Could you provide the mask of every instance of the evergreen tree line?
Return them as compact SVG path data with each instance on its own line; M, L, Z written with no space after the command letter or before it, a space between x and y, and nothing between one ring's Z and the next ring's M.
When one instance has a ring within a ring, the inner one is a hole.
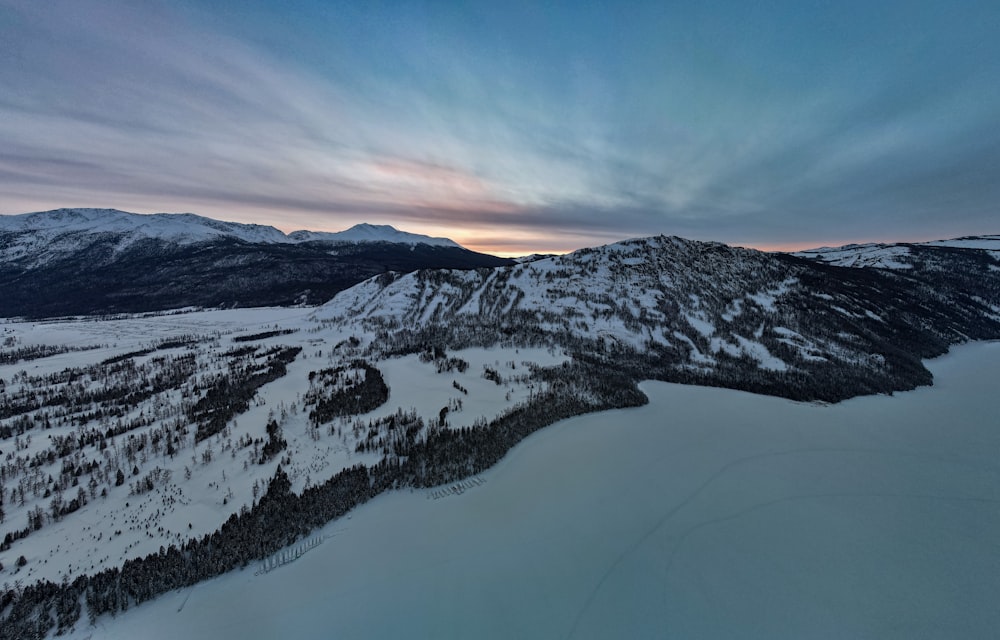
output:
M584 364L576 364L548 371L550 389L538 395L528 402L517 406L492 421L458 429L432 429L425 439L411 440L409 448L399 450L398 455L389 459L391 465L398 465L398 482L404 486L429 487L455 482L484 471L498 462L511 448L536 431L557 421L584 414L614 408L641 406L648 401L632 379L608 373Z
M100 348L98 345L91 346L75 347L64 345L30 345L13 349L0 351L0 365L6 365L15 364L22 361L26 362L65 353L90 350ZM0 390L4 385L0 383Z
M46 376L26 377L19 391L6 393L0 396L0 420L23 415L46 408L52 409L53 417L60 417L83 414L81 423L124 416L137 404L166 391L178 389L195 374L197 363L194 353L184 353L176 356L164 358L138 366L130 359L113 363L71 368ZM47 419L0 425L0 438L9 438L35 426L44 427L50 423ZM82 383L86 380L100 381L98 388L90 389Z
M232 337L232 342L237 343L257 341L273 337L292 334L296 332L296 329L280 329L251 334Z
M100 365L105 366L144 356L160 350L166 350L191 346L203 341L203 338L192 335L187 335L162 341L153 346L143 349L111 357L102 361Z

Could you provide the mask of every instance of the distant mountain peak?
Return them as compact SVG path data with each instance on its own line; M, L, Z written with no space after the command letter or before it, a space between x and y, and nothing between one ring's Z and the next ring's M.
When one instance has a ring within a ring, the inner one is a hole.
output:
M289 234L289 238L296 242L316 241L338 243L380 242L411 245L424 244L434 246L461 247L458 243L446 238L411 233L399 230L390 225L382 225L366 223L359 223L343 231L333 232L296 231Z
M354 230L363 231L380 231L397 232L396 228L390 225L379 225L368 223L359 223L347 229L350 231Z
M18 240L9 240L5 251L0 260L10 260L39 253L42 248L74 250L75 238L83 239L94 234L113 234L120 237L118 244L121 249L143 239L153 239L181 245L187 245L229 239L252 243L275 244L295 244L305 242L348 243L374 242L413 245L421 244L462 248L452 240L405 232L388 225L362 223L340 232L297 231L287 234L272 226L224 221L189 213L171 213L137 214L114 209L90 208L63 208L47 211L14 215L0 215L0 234L14 234Z
M68 208L17 215L0 215L0 316L34 316L145 311L189 307L319 304L345 288L386 271L407 272L420 269L446 268L471 269L512 264L511 260L467 250L451 240L404 232L388 225L359 224L339 233L300 231L287 234L272 226L222 221L189 213L136 214L113 209Z

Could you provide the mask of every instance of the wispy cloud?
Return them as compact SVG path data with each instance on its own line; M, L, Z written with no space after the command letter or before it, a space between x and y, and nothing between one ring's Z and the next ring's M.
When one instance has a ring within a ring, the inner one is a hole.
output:
M813 243L881 237L993 232L1000 197L1000 134L994 118L1000 107L1000 29L995 6L970 2L957 17L922 4L901 3L884 12L857 7L858 19L833 6L820 18L795 8L730 6L729 11L667 10L656 4L603 13L561 7L542 14L525 6L444 8L404 3L361 10L352 5L243 6L238 21L215 5L54 0L46 3L7 1L0 3L0 207L5 214L59 206L111 206L141 211L184 210L290 228L340 229L360 221L386 222L463 239L474 246L554 250L636 235L671 233L745 244Z

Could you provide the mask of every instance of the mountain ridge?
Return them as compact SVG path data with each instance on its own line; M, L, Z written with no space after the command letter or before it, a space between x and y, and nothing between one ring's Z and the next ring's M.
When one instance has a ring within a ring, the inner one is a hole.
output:
M378 273L426 268L474 268L510 264L508 259L470 251L451 240L407 233L386 225L361 224L337 233L302 231L286 234L273 227L220 221L191 214L133 214L111 209L65 209L0 217L0 289L6 293L0 300L0 317L38 317L154 311L186 307L281 306L322 303L344 289Z
M788 388L809 387L802 397L835 400L880 389L903 389L927 382L919 359L941 354L953 343L1000 336L1000 273L979 249L930 249L906 271L848 269L794 256L664 236L620 242L493 270L453 271L441 270L379 275L337 295L314 313L337 327L356 323L377 334L381 351L404 353L418 345L441 344L452 348L510 343L546 345L553 342L585 358L618 367L631 362L643 376L674 381L729 385L724 381L754 381L747 390L799 397ZM849 391L836 388L833 379L867 379Z
M462 247L448 238L438 238L401 231L389 225L358 224L339 232L300 230L286 233L272 226L219 220L191 213L167 213L139 214L113 209L87 208L65 208L47 211L0 216L0 234L9 235L1 249L0 260L15 260L37 252L41 243L65 242L66 237L75 235L122 234L119 249L148 238L187 245L229 238L252 243L281 244L298 244L308 242L332 243L383 242L413 245L424 244L435 246Z
M911 255L915 252L937 249L964 249L984 251L1000 262L1000 235L975 235L949 239L910 243L856 243L833 247L822 247L791 252L791 255L820 261L837 266L854 267L869 267L889 269L908 269L912 267Z

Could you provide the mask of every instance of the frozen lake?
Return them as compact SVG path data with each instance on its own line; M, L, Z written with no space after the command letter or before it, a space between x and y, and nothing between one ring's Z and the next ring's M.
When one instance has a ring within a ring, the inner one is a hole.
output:
M649 406L580 417L546 428L519 445L483 477L487 483L442 499L429 499L429 492L385 494L318 533L332 536L296 561L257 577L252 567L166 596L76 634L98 638L430 638L841 638L996 637L1000 617L1000 342L962 346L931 364L936 386L898 395L863 398L825 407L714 389L646 382Z

